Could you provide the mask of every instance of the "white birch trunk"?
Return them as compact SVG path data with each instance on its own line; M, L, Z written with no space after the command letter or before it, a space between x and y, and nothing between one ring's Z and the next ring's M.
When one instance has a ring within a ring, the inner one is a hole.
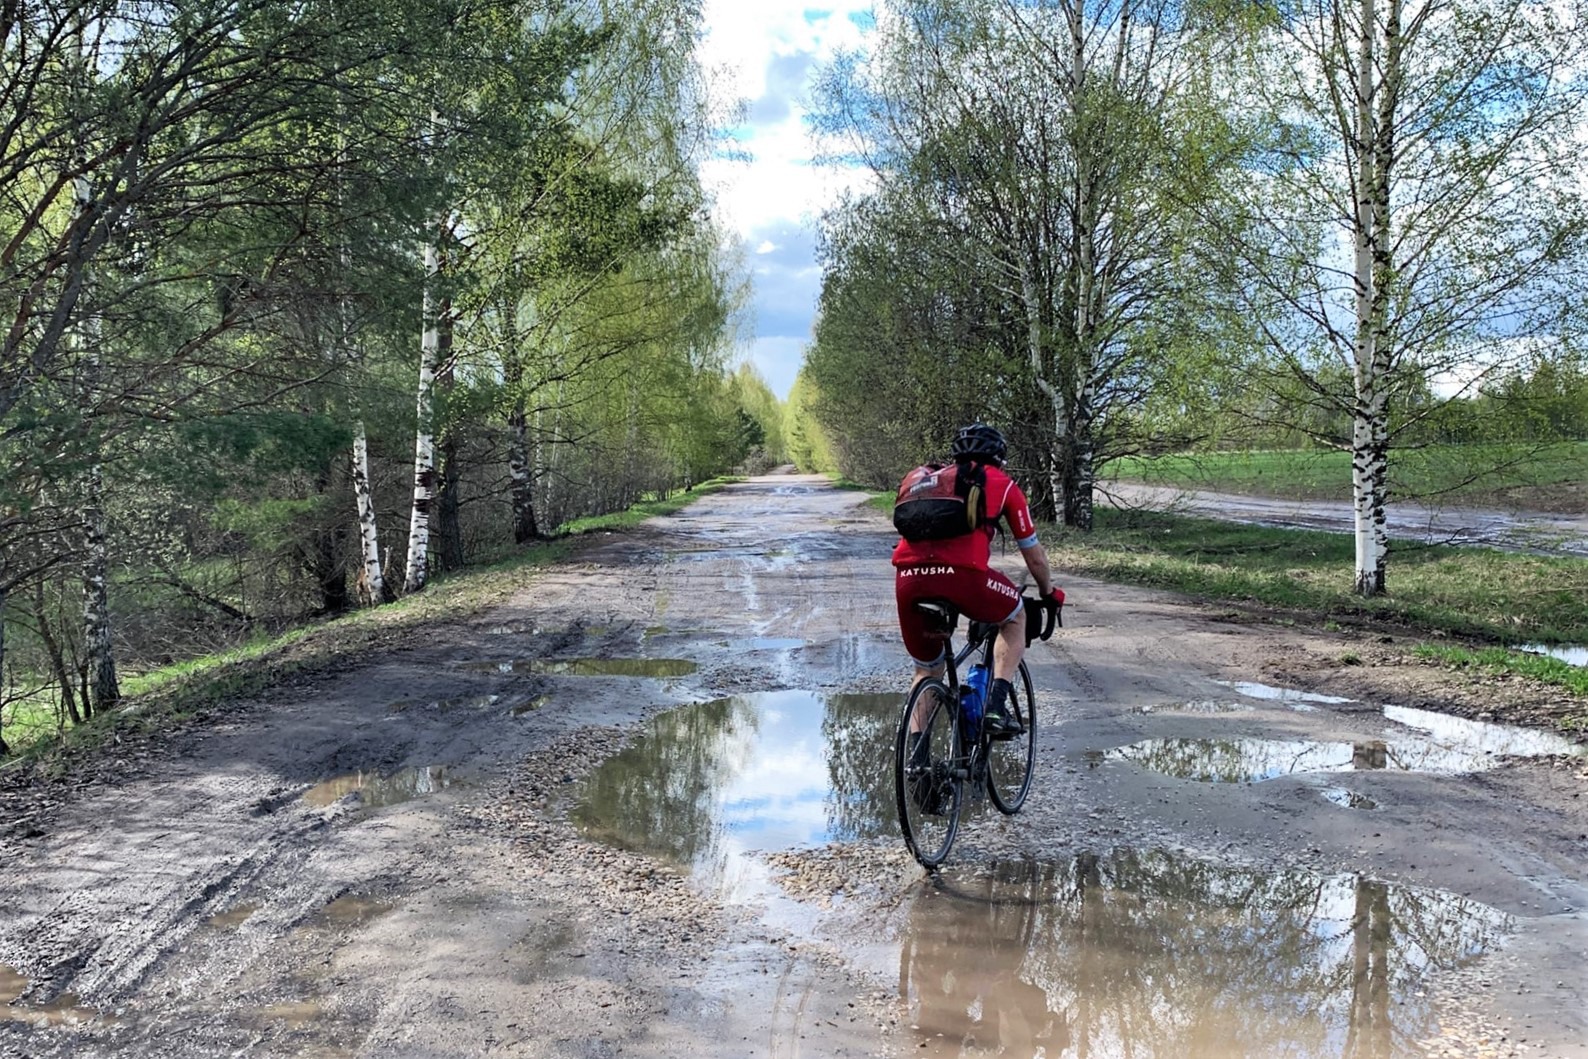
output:
M425 280L422 298L423 329L416 405L417 417L413 497L404 592L412 593L423 589L426 585L430 514L434 499L435 461L433 423L433 397L436 363L439 350L439 330L436 312L438 301L435 290L440 270L440 253L435 239L424 248Z
M4 584L0 584L0 699L5 698L7 689L5 681L6 665L5 616L8 599L8 589ZM3 724L0 724L0 758L10 755L10 745L5 741L3 731ZM0 711L0 722L3 722L3 711Z
M1355 136L1357 155L1353 184L1356 205L1354 263L1356 329L1353 350L1354 408L1352 446L1353 523L1355 547L1355 592L1368 597L1384 591L1387 548L1384 505L1387 476L1387 393L1385 389L1383 335L1384 292L1379 289L1381 242L1386 236L1387 184L1380 139L1383 132L1375 112L1376 11L1375 0L1361 0L1361 22L1358 39Z
M362 560L361 573L357 587L360 603L365 606L380 605L386 597L379 548L379 538L370 478L367 438L364 421L356 419L352 453L352 481L358 518Z
M1027 335L1028 355L1034 378L1039 389L1048 400L1054 417L1054 438L1050 456L1049 481L1056 517L1062 517L1065 500L1064 452L1068 439L1068 421L1061 393L1046 376L1043 352L1043 331L1036 283L1031 265L1023 263L1021 269L1021 292L1027 319Z
M84 579L83 623L88 702L84 703L92 713L113 707L121 697L116 672L108 600L109 559L102 504L102 470L96 456L86 472L83 507ZM85 409L96 399L100 361L98 322L93 314L91 297L84 297L81 302L87 309L77 331L83 383L80 397ZM93 193L89 180L82 175L73 180L73 227L93 208ZM85 295L92 289L92 278L85 262L82 266L81 282Z
M510 415L509 463L515 543L522 544L530 542L539 536L534 503L534 479L531 466L527 420L522 397L515 397L513 410Z

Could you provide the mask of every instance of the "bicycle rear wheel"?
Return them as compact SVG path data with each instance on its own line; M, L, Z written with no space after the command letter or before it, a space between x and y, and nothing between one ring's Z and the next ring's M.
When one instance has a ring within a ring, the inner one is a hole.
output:
M903 837L916 860L928 869L934 869L944 861L957 834L964 784L960 773L961 749L956 720L957 706L947 686L941 680L928 679L914 687L903 710L896 741L895 770L897 808Z
M1011 740L991 740L987 742L987 786L991 799L998 810L1007 815L1018 813L1029 792L1033 776L1036 723L1033 686L1027 666L1022 660L1008 700L1010 715L1018 719L1024 727L1023 734Z

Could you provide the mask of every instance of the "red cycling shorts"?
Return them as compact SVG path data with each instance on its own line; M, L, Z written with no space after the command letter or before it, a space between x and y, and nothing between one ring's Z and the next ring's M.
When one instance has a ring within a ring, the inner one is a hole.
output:
M938 563L901 566L896 568L896 596L899 620L903 641L913 661L925 669L937 665L944 658L945 642L941 635L928 632L928 619L915 610L914 603L931 599L950 601L963 616L973 621L1001 624L1020 614L1022 606L1020 590L999 571Z

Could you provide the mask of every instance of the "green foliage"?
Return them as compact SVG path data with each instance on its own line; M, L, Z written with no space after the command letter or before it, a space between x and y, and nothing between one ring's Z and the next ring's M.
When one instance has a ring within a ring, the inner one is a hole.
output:
M81 592L62 571L84 568L84 509L105 510L115 643L129 672L350 606L352 571L362 570L350 447L363 436L378 555L401 559L414 482L418 337L423 293L445 309L434 415L439 461L435 529L467 561L504 553L518 534L504 484L518 455L544 528L701 482L743 461L755 443L781 458L782 410L760 380L728 369L741 289L697 176L713 133L695 53L701 13L690 0L642 0L621 6L506 0L461 5L428 0L160 1L133 7L67 2L17 7L2 39L8 82L0 203L9 248L0 304L0 589L11 591L3 670L61 695L37 631L17 622L17 600L49 587L42 608L70 669L81 650ZM82 210L65 175L82 173L96 209ZM426 281L425 248L441 250L441 274Z
M1228 9L1202 8L1192 20L1176 5L1076 7L894 3L874 49L835 65L825 88L824 130L844 135L875 172L877 189L831 210L824 219L824 279L820 317L806 365L819 397L812 405L842 473L879 485L944 449L957 426L975 420L995 423L1012 439L1011 462L1028 486L1036 509L1089 525L1096 463L1126 452L1159 451L1200 435L1207 408L1240 387L1234 352L1253 346L1253 322L1235 311L1235 291L1245 281L1197 219L1219 187L1239 177L1244 132L1229 119L1205 70L1223 60L1245 27Z
M732 392L741 412L755 425L750 447L761 447L772 464L780 464L789 459L785 438L786 409L752 365L747 363L740 366L732 378Z
M1588 668L1572 665L1558 659L1530 652L1494 647L1475 650L1460 646L1436 644L1420 644L1415 652L1418 656L1458 668L1478 670L1493 674L1513 674L1542 683L1565 688L1576 695L1588 697Z
M255 547L266 548L278 547L293 534L297 520L317 513L325 506L325 499L320 496L301 499L277 498L253 501L221 500L216 504L213 519L214 526L223 532L239 534L248 538Z
M808 372L802 368L790 392L784 415L784 450L800 471L807 473L837 473L837 463L824 429L816 416L816 407L819 402L819 394Z

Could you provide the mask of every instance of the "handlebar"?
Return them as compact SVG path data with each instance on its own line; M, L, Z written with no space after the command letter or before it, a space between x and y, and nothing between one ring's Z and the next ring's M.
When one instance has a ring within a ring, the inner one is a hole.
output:
M1048 641L1057 627L1062 627L1062 604L1056 604L1051 600L1043 598L1022 597L1027 613L1026 630L1026 641L1028 645L1035 640Z

